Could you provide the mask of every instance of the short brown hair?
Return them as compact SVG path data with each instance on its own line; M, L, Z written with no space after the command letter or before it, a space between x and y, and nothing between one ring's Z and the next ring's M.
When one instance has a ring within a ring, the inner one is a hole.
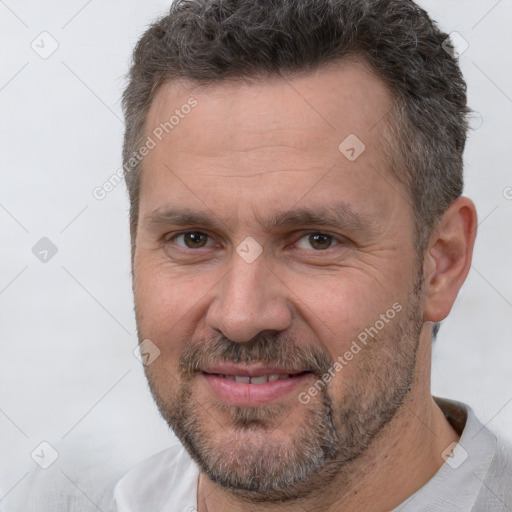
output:
M150 26L136 45L123 102L126 127L123 152L123 164L130 201L130 226L133 250L137 228L142 161L130 166L129 160L143 142L148 111L159 86L174 79L186 79L201 84L248 78L308 72L340 59L356 56L365 60L392 92L396 106L386 119L393 140L390 172L408 191L416 226L416 245L421 253L424 249L435 223L453 201L463 193L462 157L467 129L466 86L448 38L419 6L408 0L178 0L171 7L169 13Z

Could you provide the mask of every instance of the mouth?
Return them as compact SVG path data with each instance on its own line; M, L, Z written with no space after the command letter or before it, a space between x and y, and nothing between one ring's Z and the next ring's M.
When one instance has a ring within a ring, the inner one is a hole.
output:
M260 364L223 364L210 367L199 372L210 391L218 398L233 405L248 406L262 405L282 399L306 384L313 375L311 371L279 367L266 367Z
M306 373L311 373L309 372L302 372L290 374L291 373L281 374L266 374L250 376L248 375L237 375L216 373L206 372L201 372L205 375L213 375L231 382L260 385L269 382L273 382L279 380L293 379L301 376Z

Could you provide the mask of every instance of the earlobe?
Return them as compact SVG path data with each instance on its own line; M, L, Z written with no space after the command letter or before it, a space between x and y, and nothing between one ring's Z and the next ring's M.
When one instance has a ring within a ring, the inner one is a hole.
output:
M426 321L437 322L443 320L449 313L460 289L467 276L470 268L477 227L477 216L475 206L469 198L461 197L453 202L444 214L433 231L424 262L425 292L424 317Z

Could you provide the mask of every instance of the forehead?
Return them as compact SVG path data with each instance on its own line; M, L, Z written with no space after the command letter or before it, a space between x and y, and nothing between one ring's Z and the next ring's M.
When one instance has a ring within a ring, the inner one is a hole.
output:
M310 142L312 137L318 141L325 140L326 131L335 141L345 134L357 133L368 142L374 141L370 133L392 106L390 93L380 78L373 73L367 64L359 60L336 61L313 72L293 76L284 74L269 77L244 80L226 80L203 85L183 80L178 80L165 84L158 89L147 117L146 130L149 134L153 129L165 123L193 97L199 104L187 117L187 122L174 126L168 137L164 137L168 143L174 142L184 149L215 149L222 144L229 145L230 149L239 150L250 146L252 138L274 140L277 131L281 129L280 138L300 145L303 141L301 134ZM201 148L197 147L197 141L191 132L200 138Z
M375 192L376 178L386 170L382 136L386 115L392 107L392 97L385 85L362 61L343 61L303 75L284 75L244 82L231 80L201 85L185 81L175 81L162 85L156 94L147 117L146 136L155 139L156 145L145 158L141 184L141 210L162 206L177 199L172 189L183 189L187 184L214 191L221 196L224 189L238 189L241 197L250 202L252 192L257 193L259 205L266 204L262 194L268 196L268 205L273 202L277 194L298 192L295 201L300 195L301 184L308 190L315 186L317 197L327 198L334 188L342 186L345 191L357 190L359 197ZM354 154L353 148L357 153L365 149L355 161L346 157Z

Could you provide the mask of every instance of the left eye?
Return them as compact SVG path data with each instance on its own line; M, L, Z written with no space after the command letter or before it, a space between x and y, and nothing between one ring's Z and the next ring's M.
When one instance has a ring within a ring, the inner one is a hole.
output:
M302 236L295 245L295 246L301 249L308 249L312 248L316 250L324 250L329 248L340 243L332 236L327 234L321 233L312 233Z

